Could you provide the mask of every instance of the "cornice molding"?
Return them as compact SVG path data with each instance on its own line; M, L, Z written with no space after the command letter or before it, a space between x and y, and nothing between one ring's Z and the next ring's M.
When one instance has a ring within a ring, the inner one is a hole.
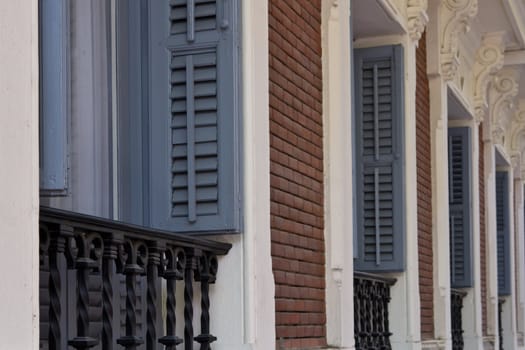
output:
M424 31L429 19L427 12L428 4L428 0L407 0L407 27L410 38L415 42L419 41Z
M441 71L444 79L447 81L453 80L457 72L459 64L458 50L459 48L459 35L468 32L470 28L470 21L476 16L478 9L478 0L444 0L441 5L441 19L444 24L441 39Z
M495 32L486 34L483 36L481 46L477 52L473 69L474 86L473 87L473 99L475 118L478 124L482 122L488 105L487 96L487 92L489 84L492 80L493 76L503 67L504 59L504 38L505 32Z

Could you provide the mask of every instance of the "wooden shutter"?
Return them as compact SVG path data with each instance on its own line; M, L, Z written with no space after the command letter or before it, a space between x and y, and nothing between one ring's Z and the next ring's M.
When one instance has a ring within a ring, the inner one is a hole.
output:
M357 234L359 249L359 254L355 261L355 269L365 271L396 271L403 270L405 265L404 248L405 227L404 172L403 168L404 160L403 71L403 53L401 45L354 50L356 112L355 119L356 162Z
M164 0L150 2L150 48L151 52L150 127L150 207L151 225L175 231L193 233L240 232L240 167L239 144L240 140L239 119L239 93L240 89L238 39L238 0L223 1L213 0Z
M496 205L497 227L497 252L498 286L498 295L511 295L510 278L510 250L509 211L509 181L507 172L496 172Z
M470 129L466 127L448 129L448 153L449 175L449 221L451 285L452 288L472 287L472 280L471 215L471 137Z
M42 0L39 7L40 43L40 69L41 73L40 86L40 188L44 193L55 194L60 194L66 191L67 187L67 75L67 4L65 0Z

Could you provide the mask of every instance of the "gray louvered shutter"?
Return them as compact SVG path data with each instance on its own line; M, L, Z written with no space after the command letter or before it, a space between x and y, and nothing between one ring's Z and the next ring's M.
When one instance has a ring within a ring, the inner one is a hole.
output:
M193 233L240 232L240 157L239 152L240 132L239 117L240 69L238 39L238 27L239 1L197 0L150 1L151 90L150 95L150 156L151 160L150 187L150 209L151 225L170 230Z
M40 43L40 69L41 73L40 86L40 189L51 194L59 194L67 190L67 71L67 4L65 0L42 0L39 7Z
M471 287L472 285L471 223L471 161L470 157L471 151L471 135L470 128L465 127L448 129L448 152L449 174L449 218L451 287L456 288Z
M497 226L497 252L498 286L498 295L511 295L510 284L510 250L509 211L509 193L508 172L496 172L496 204Z
M399 271L405 268L404 245L405 238L404 161L403 68L403 53L401 45L354 50L355 73L356 121L355 119L356 161L357 234L359 249L359 254L355 261L355 269L365 271Z

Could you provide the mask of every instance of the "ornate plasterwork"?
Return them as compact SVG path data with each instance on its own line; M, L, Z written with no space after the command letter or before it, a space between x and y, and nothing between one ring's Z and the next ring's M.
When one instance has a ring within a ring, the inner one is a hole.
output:
M482 123L488 105L487 96L487 89L495 73L503 67L504 59L504 32L496 32L494 33L485 34L482 39L482 43L476 54L475 62L473 68L473 76L474 80L473 93L473 100L475 116L477 122Z
M456 74L459 64L458 50L459 48L459 35L467 32L470 28L469 24L472 18L477 14L478 8L478 0L443 0L441 7L441 19L444 24L441 39L441 71L444 79L447 81L453 80Z
M525 99L520 99L518 103L518 107L516 112L515 117L516 122L523 123L525 124Z
M514 106L514 100L518 93L519 72L515 69L504 69L494 76L490 90L490 100L491 104L490 115L493 128L493 135L496 143L504 145L504 139L505 131L513 118Z
M493 128L492 133L493 140L495 144L499 144L502 145L504 144L504 140L505 132L503 128L499 126Z
M407 0L407 25L410 38L414 41L418 42L428 22L429 18L427 13L428 1L426 0Z
M515 169L519 167L521 162L521 154L519 153L513 153L510 158L511 162L512 169Z
M510 146L512 151L521 154L524 149L525 151L525 99L521 99L518 104L513 120L512 127L510 131L511 135L511 142Z

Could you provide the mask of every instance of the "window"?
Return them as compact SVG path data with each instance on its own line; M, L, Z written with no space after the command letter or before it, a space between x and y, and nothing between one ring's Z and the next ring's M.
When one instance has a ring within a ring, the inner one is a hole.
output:
M356 103L355 124L356 204L357 237L358 247L355 268L362 271L402 271L405 266L404 248L405 236L405 192L404 167L403 56L402 46L398 45L354 50L355 74L355 99Z
M449 220L451 287L454 288L471 287L473 278L472 260L471 205L471 137L470 128L465 127L448 129L448 148L449 182Z
M40 42L40 122L43 133L40 138L40 189L50 194L64 194L67 187L67 128L67 86L68 61L67 48L67 23L66 19L67 3L62 0L47 0L40 2L40 20L39 24Z
M498 294L502 296L511 294L510 277L510 231L509 192L508 172L499 171L496 174L496 207L497 241L497 261L498 283Z
M223 1L214 0L136 1L113 0L100 8L111 24L102 35L100 51L92 50L94 67L79 68L76 54L69 57L76 70L71 76L71 91L57 91L57 100L67 101L69 95L79 95L75 88L82 78L93 82L93 89L98 90L97 79L89 80L91 74L101 73L109 81L114 80L108 97L102 97L102 103L112 107L108 114L112 121L93 122L98 126L91 141L99 150L101 166L94 166L93 176L108 184L107 193L99 188L83 195L105 197L112 209L103 214L128 222L169 230L192 233L239 232L241 227L240 124L240 103L239 0ZM73 202L83 201L77 192L68 187L68 180L80 172L75 168L92 161L85 151L74 149L75 142L53 147L54 134L58 127L61 135L68 135L68 122L75 126L82 121L80 113L73 107L68 118L56 118L54 111L42 114L42 149L41 188L46 190L51 174L61 174L61 195L74 198ZM52 77L56 71L67 72L53 57L47 58L49 41L61 41L64 47L80 45L82 39L77 36L68 39L64 28L58 40L51 29L41 31L42 72L42 104L44 112L48 102L54 104L46 95L57 83ZM41 22L44 29L48 23L62 9L63 22L67 23L73 11L67 12L65 0L41 1ZM68 137L73 139L86 132L77 128ZM95 25L91 26L92 36L97 38ZM92 11L93 20L98 15Z

